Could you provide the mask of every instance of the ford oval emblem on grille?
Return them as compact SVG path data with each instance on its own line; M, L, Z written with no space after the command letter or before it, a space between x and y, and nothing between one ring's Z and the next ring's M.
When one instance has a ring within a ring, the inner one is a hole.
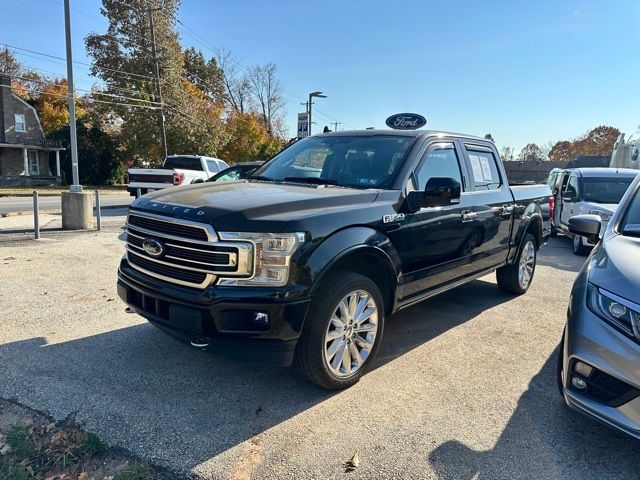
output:
M149 255L153 257L159 257L163 255L165 248L162 242L154 238L147 238L142 241L142 246L145 252Z

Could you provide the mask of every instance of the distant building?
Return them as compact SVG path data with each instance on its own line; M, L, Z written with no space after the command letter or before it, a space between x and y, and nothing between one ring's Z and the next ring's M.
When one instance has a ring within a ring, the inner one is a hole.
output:
M60 159L59 152L64 149L60 141L54 141L46 139L39 119L35 109L11 91L11 78L6 75L0 74L0 185L44 185L61 183ZM51 169L50 162L50 154L55 156L55 165Z

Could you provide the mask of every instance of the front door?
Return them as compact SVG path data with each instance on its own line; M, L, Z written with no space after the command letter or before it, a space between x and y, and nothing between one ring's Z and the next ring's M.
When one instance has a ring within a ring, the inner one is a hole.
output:
M474 243L474 260L479 270L486 270L506 263L510 244L512 222L515 207L512 194L497 161L497 157L490 147L482 145L465 144L465 150L471 174L471 180L474 186L474 197L476 201L476 225Z
M429 146L407 186L408 191L414 190L423 191L427 182L432 177L452 177L462 185L460 203L441 207L422 208L417 213L407 214L402 226L388 233L401 258L403 274L399 295L401 302L408 301L432 289L462 277L469 273L471 248L468 242L476 224L473 218L474 203L473 196L466 191L465 170L464 165L460 160L460 154L453 142L439 142Z
M568 219L579 213L578 205L577 204L579 200L579 180L577 174L571 174L565 188L562 193L562 207L560 219L562 228L568 231Z

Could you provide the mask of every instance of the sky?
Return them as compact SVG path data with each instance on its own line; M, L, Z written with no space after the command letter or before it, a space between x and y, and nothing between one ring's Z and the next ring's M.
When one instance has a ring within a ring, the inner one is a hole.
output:
M551 141L574 138L601 124L613 125L630 136L640 126L640 58L637 31L640 20L640 3L636 0L441 1L325 0L318 2L279 0L183 0L178 16L185 26L181 34L183 46L194 46L210 57L218 46L229 49L244 66L275 62L286 98L286 121L291 136L295 135L296 114L305 110L300 104L310 91L323 91L328 98L316 100L314 108L315 133L335 120L341 122L338 129L385 128L385 118L397 112L415 112L427 117L427 128L481 135L491 132L499 148L506 145L518 150L531 141L543 145ZM0 43L64 57L63 0L0 0ZM74 61L89 63L82 40L90 32L104 33L106 23L100 14L100 0L71 0L72 34ZM64 75L64 62L22 52L18 57L26 66ZM94 80L89 77L86 65L75 65L76 87L89 89Z

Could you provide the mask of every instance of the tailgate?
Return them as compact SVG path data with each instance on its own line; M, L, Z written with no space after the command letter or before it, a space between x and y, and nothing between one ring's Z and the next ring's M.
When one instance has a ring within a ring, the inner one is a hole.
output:
M173 170L164 169L155 171L151 170L133 169L128 172L129 179L129 183L143 183L164 184L166 183L173 184Z

